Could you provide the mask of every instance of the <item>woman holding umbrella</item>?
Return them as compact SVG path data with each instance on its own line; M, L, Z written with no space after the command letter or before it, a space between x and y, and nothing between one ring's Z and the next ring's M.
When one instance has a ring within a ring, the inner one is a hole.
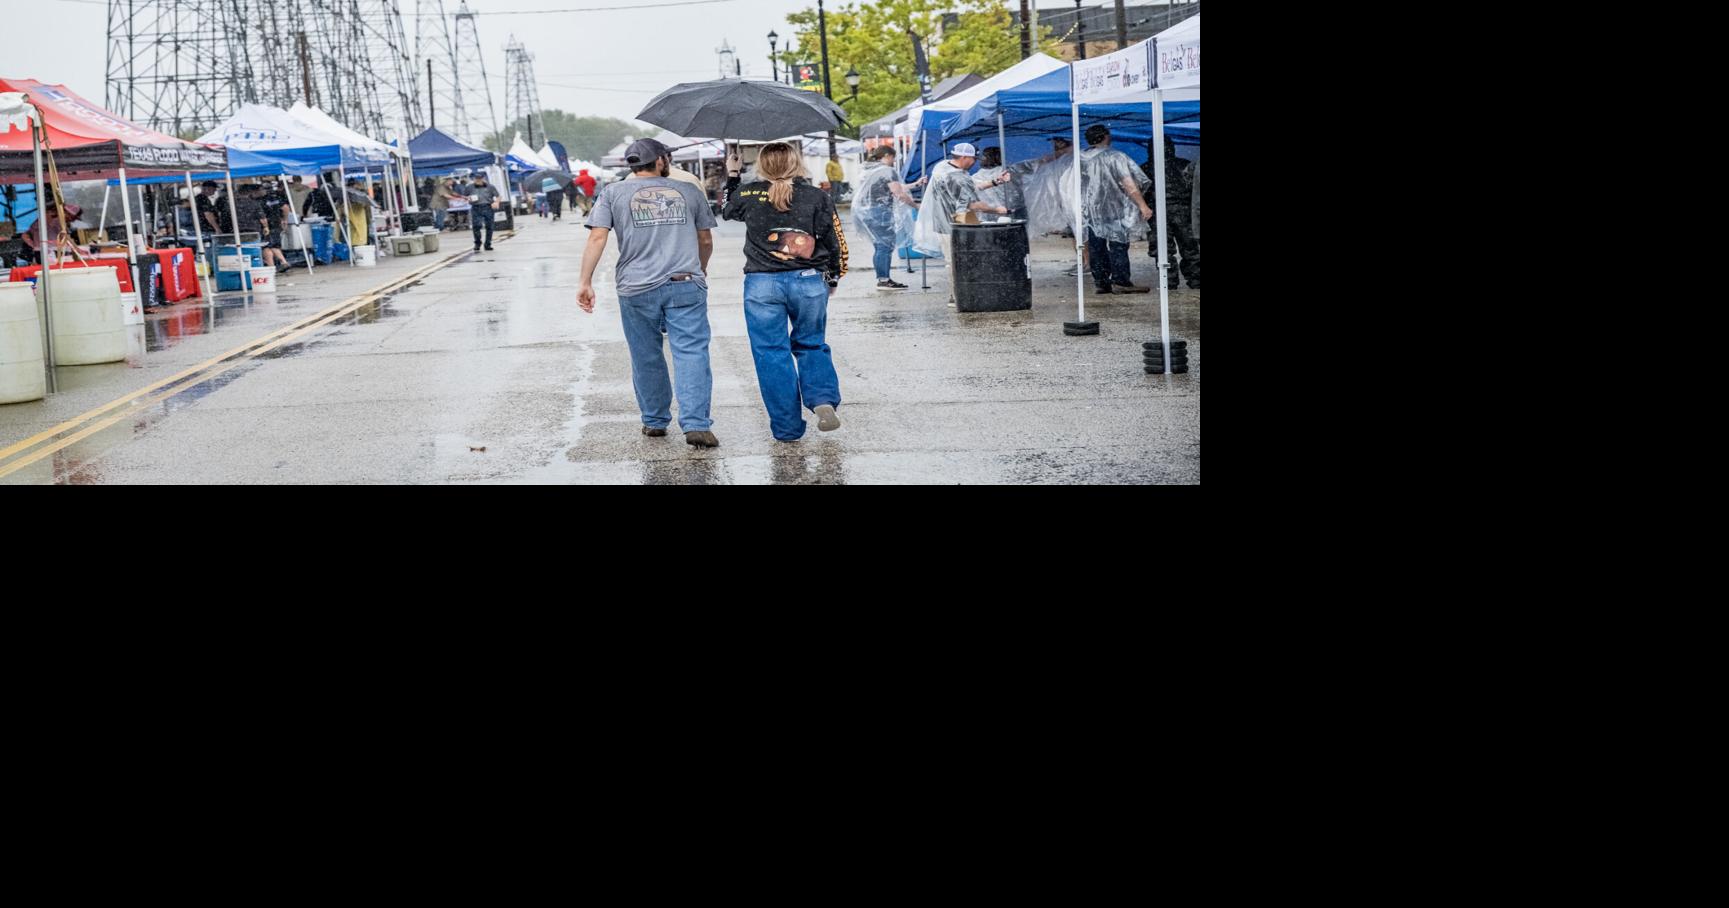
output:
M835 411L841 402L838 379L826 339L827 302L847 270L847 246L831 196L810 183L799 148L778 141L764 146L756 164L759 181L740 185L741 160L735 150L728 158L722 217L746 223L744 303L747 325L760 389L775 439L789 443L803 438L807 425L801 411L806 407L816 414L821 432L841 427Z

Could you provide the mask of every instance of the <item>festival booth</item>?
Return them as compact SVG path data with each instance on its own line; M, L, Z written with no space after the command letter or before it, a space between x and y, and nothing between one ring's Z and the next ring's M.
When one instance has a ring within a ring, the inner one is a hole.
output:
M265 105L249 104L241 107L235 114L202 137L203 141L219 142L233 149L239 149L282 165L285 173L303 175L320 174L320 188L333 212L340 207L344 215L337 222L346 249L352 250L356 245L353 234L357 228L353 202L358 201L345 189L349 171L360 172L388 163L390 154L357 143L354 139L334 135L283 110ZM328 183L322 176L333 171L338 174L339 207ZM307 244L316 249L323 245L315 241L302 245L299 230L294 232L302 252ZM235 197L231 176L228 180L229 198ZM231 206L231 216L238 223L237 214ZM312 254L307 263L310 269Z
M1150 139L1153 148L1163 147L1167 104L1174 102L1194 102L1198 133L1198 108L1200 97L1200 18L1199 14L1141 43L1097 59L1078 61L1071 65L1070 110L1072 137L1075 149L1080 149L1082 111L1109 110L1115 105L1140 106L1151 122ZM1160 329L1163 362L1171 362L1168 308L1167 223L1165 155L1151 155L1154 165L1155 248L1159 267ZM1080 264L1084 230L1081 192L1082 168L1072 168L1077 270L1077 303L1080 315L1079 325L1089 325L1084 318L1084 281Z
M414 161L416 174L422 177L445 177L461 171L480 170L495 166L498 162L498 154L468 145L435 128L424 131L409 142L409 149Z
M192 173L221 173L229 167L227 149L211 143L187 142L140 127L92 103L63 86L22 79L0 78L0 94L21 94L40 114L42 130L43 185L112 179L124 188L131 179L162 177L189 181ZM121 197L127 224L125 252L92 256L73 247L72 261L56 262L57 236L49 236L42 256L51 266L44 282L44 297L52 294L53 273L64 267L113 268L122 294L140 287L148 273L138 265L148 248L134 219L129 194L122 188ZM27 112L0 122L0 184L35 182L39 180L36 144ZM125 318L142 324L142 305L137 301L126 302ZM184 257L173 264L191 266L191 250L159 250ZM34 278L27 269L14 269L12 281ZM195 282L188 295L198 293Z
M1040 52L1026 58L1008 69L944 99L915 109L908 114L907 119L895 127L896 138L902 149L901 159L906 165L904 171L912 180L914 171L921 177L944 157L943 132L948 123L999 91L1023 84L1038 77L1068 69L1062 61Z
M409 149L394 144L388 145L356 131L339 122L320 109L297 102L289 111L290 115L348 143L377 161L365 168L363 173L368 197L372 197L373 175L376 171L381 175L386 195L386 204L380 206L389 217L400 218L404 202L398 199L397 188L403 187L402 198L409 205L417 205L412 184L413 175Z

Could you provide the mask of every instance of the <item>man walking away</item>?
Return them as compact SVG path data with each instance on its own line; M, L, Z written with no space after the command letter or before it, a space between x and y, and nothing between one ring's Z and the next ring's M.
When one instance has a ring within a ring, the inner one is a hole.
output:
M670 408L675 386L668 376L662 340L671 347L681 428L692 447L719 447L710 416L712 381L709 356L710 330L707 308L706 270L713 247L711 229L716 225L711 210L697 188L668 177L672 151L651 138L632 142L625 154L633 176L605 188L588 218L590 234L583 258L578 304L585 313L594 312L593 274L604 252L609 232L618 235L618 256L615 275L621 318L631 357L634 388L646 437L664 437L671 420Z

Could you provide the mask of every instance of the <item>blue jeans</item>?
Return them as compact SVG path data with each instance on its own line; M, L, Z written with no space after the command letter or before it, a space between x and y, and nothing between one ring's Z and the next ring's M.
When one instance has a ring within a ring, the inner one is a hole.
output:
M825 342L828 289L821 272L811 270L767 273L746 273L744 286L745 314L759 385L775 439L789 442L801 438L807 428L800 409L825 405L840 406L841 396L830 348Z
M434 225L436 229L442 231L448 215L448 210L442 209L433 209Z
M1106 286L1112 284L1131 285L1128 243L1118 243L1095 235L1088 229L1088 242L1090 249L1090 264L1095 286Z
M485 246L492 246L495 227L494 212L487 206L476 206L471 211L471 227L476 248L482 246L482 236L484 231Z
M671 420L670 408L675 386L669 381L663 347L662 325L667 328L666 343L670 344L674 366L681 429L686 433L711 429L710 406L712 383L709 355L710 327L707 315L707 290L693 281L670 282L643 294L619 297L622 322L631 357L634 389L644 425L653 428L666 428Z
M889 280L894 248L895 232L892 217L875 218L865 221L866 231L873 244L873 262L878 282Z

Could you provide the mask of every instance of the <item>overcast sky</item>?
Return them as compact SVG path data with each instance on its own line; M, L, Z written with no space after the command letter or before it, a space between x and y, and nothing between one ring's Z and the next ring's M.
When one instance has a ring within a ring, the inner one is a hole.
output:
M784 36L793 33L784 16L814 3L795 0L722 0L656 8L650 5L672 0L520 0L468 0L476 13L495 105L501 121L504 115L505 44L514 33L534 55L542 107L630 120L650 98L676 82L716 78L719 70L716 52L724 40L739 50L746 77L769 77L767 34L772 30ZM0 75L61 84L99 103L105 98L107 24L105 0L4 0L0 19L9 38L0 65ZM415 0L402 0L406 31L413 42ZM456 7L456 0L446 0L447 11ZM590 12L553 12L580 9Z
M782 48L793 30L785 21L786 14L815 5L815 0L563 0L468 0L476 13L495 105L502 126L504 110L505 43L515 34L534 55L542 107L630 120L655 94L678 82L716 78L719 73L717 50L724 40L737 49L747 77L767 78L770 73L768 32L780 33ZM9 38L0 61L0 75L62 84L100 104L106 96L107 0L4 0L0 19ZM408 40L414 42L416 0L401 0ZM1039 0L1039 8L1072 8L1063 0ZM447 11L456 9L457 0L444 0ZM1085 0L1089 8L1109 0Z

